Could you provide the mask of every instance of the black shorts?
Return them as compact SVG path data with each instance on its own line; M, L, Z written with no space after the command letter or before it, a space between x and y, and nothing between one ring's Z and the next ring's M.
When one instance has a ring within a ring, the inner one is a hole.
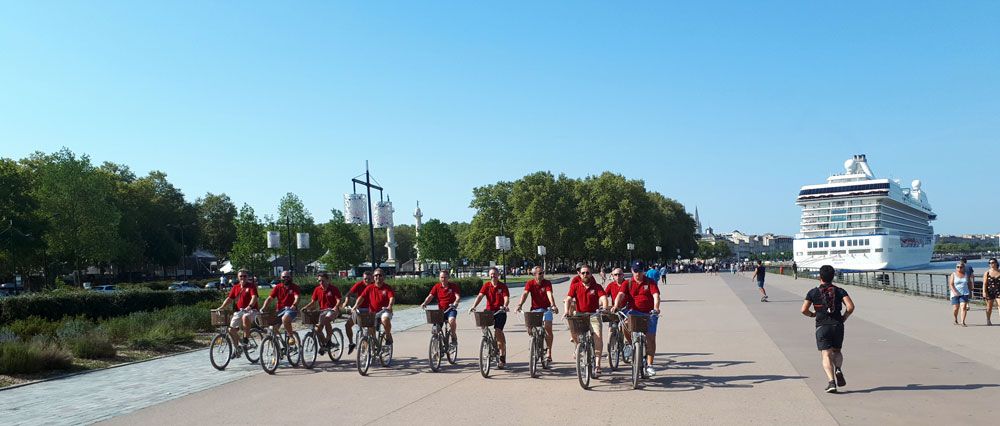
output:
M504 312L494 314L494 326L495 330L503 330L507 319L507 314L508 313Z
M843 344L844 334L844 324L827 324L825 325L820 325L816 327L816 341L818 350L837 349L841 349Z

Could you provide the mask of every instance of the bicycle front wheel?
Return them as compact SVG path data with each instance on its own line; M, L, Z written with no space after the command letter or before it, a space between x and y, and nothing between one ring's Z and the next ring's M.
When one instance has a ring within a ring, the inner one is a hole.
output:
M260 365L265 372L269 374L274 374L278 365L281 354L279 350L279 343L276 336L267 336L262 341L259 348Z
M429 347L429 366L433 372L438 372L440 368L442 355L441 352L441 338L437 334L433 334L430 340Z
M258 328L253 328L250 332L250 336L247 343L244 354L247 360L251 363L256 363L259 359L259 349L264 337L264 333Z
M301 352L302 342L297 332L292 333L294 334L282 336L284 340L286 356L291 366L296 367L301 361Z
M458 348L457 341L453 345L450 340L451 338L450 330L446 326L445 331L442 335L445 342L449 342L446 345L446 355L449 363L453 365L457 363L457 352Z
M529 370L530 378L537 378L537 372L539 357L538 349L538 345L536 341L536 338L533 334L530 340Z
M632 386L635 390L638 386L639 380L641 376L642 365L642 361L640 353L641 343L637 342L633 343L632 363Z
M479 358L479 365L481 374L484 378L488 378L491 366L491 355L490 340L484 336L481 341L480 353Z
M329 357L332 362L336 362L340 360L343 356L344 344L344 340L343 333L339 328L334 328L330 340L331 346L327 352Z
M302 340L302 344L301 355L303 366L309 369L314 367L318 354L318 341L315 332L309 330Z
M232 358L233 346L229 335L225 333L218 333L213 339L210 345L210 360L213 367L220 371L225 369Z
M363 376L367 375L368 370L372 359L371 346L370 338L366 336L362 338L358 344L357 361L357 367L359 374Z
M588 360L588 351L585 344L579 342L576 346L576 369L580 385L584 389L588 389L590 381L590 368Z

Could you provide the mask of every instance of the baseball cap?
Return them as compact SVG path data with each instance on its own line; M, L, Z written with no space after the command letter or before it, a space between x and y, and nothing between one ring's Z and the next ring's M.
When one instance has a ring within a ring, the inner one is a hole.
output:
M643 261L641 260L636 260L631 264L631 269L635 271L639 271L641 272L646 270L645 265Z

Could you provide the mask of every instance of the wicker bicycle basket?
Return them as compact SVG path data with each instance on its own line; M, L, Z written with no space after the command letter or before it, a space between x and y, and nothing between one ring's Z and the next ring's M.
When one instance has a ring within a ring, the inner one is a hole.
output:
M524 312L524 320L526 327L532 328L537 327L541 327L543 324L543 320L544 312Z
M227 326L230 324L233 312L228 310L211 310L211 322L212 326L216 327Z
M494 313L491 311L484 311L480 312L475 312L475 318L476 326L481 328L485 327L489 327L494 325Z
M261 312L257 318L257 323L262 327L267 327L277 325L279 322L279 320L276 312Z
M314 325L319 323L320 311L316 310L301 310L302 318L302 323L306 325Z
M591 331L590 324L590 314L580 314L578 315L572 315L567 317L569 325L570 330L573 335L578 335L586 333Z
M607 323L616 323L620 320L618 316L613 314L602 314L600 318L602 322Z
M647 333L649 328L650 316L640 315L628 315L629 326L629 330L632 332Z
M357 315L358 320L358 324L362 327L374 327L376 322L376 313L370 312L358 312Z
M428 324L441 325L444 321L444 316L443 311L439 310L425 310L425 316Z

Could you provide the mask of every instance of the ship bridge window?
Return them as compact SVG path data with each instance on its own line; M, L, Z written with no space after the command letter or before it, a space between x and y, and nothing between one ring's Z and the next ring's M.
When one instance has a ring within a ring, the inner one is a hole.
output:
M877 190L889 190L889 183L878 183L876 184L871 184L855 185L825 188L820 188L801 190L798 196L809 195L824 194L840 192L851 192Z

